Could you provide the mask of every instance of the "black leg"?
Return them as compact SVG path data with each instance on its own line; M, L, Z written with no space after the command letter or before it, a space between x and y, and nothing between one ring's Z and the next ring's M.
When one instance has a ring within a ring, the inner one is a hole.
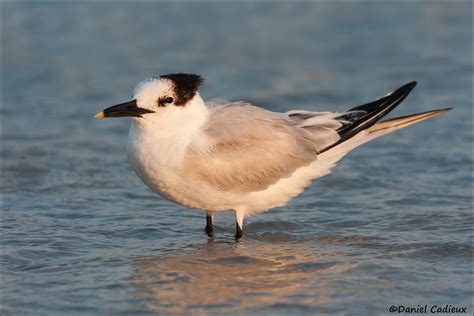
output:
M213 231L213 227L212 216L208 214L206 216L206 224L205 231L208 236L212 236Z
M241 227L239 225L237 221L236 222L236 227L235 238L236 240L240 239L243 235L243 231Z

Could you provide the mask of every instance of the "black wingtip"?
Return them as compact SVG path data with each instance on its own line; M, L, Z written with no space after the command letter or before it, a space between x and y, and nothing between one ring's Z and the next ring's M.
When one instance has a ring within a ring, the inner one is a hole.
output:
M411 92L416 86L417 85L417 81L412 81L391 92L391 93L388 94L391 95L398 93L403 94L407 94Z
M410 92L414 89L417 84L417 81L412 81L398 88L387 94L383 97L372 102L354 107L347 111L359 111L361 110L370 113L382 107L390 106L389 110L385 112L385 115L389 113L392 110L406 98Z
M388 114L402 102L417 85L417 81L412 81L387 94L383 97L372 102L355 107L344 113L340 117L345 121L349 120L350 124L346 124L337 130L340 137L339 141L325 148L321 152L325 151L349 139L361 131L365 129L369 128L382 118ZM358 112L363 114L361 115L356 115L351 118L350 116L351 112Z
M412 88L416 87L417 83L417 81L413 81L408 83L405 85L410 87L410 89L414 89Z

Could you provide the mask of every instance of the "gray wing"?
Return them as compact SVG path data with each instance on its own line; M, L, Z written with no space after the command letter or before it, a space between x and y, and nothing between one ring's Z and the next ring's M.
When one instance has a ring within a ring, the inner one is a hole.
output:
M336 131L342 124L334 118L335 114L327 112L318 114L314 112L294 111L286 113L275 113L244 103L232 103L224 106L218 106L213 109L209 120L202 130L207 137L209 141L205 146L190 145L186 153L183 165L187 176L205 183L221 190L229 191L248 192L263 190L282 179L288 177L299 168L308 165L317 159L317 155L319 151L338 141L340 137Z

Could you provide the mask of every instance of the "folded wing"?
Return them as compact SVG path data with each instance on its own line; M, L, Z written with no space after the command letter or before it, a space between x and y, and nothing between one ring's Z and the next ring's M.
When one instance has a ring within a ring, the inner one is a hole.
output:
M340 137L336 130L343 125L336 120L327 118L322 119L320 124L314 124L306 125L288 114L271 112L245 103L233 103L223 106L217 107L212 111L210 120L202 129L208 140L206 144L194 144L189 147L185 156L184 164L186 176L225 191L250 192L263 190L282 179L290 176L299 168L310 164L317 159L318 152L324 148L338 141Z

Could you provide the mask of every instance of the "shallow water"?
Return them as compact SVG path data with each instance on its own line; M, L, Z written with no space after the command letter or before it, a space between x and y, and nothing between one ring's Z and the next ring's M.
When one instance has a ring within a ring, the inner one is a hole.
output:
M268 314L389 314L389 306L445 305L466 306L472 314L472 3L383 5L355 4L247 4L15 4L2 5L3 46L2 151L2 315L41 315ZM406 82L417 79L419 86L393 115L402 115L453 105L453 112L366 145L350 153L330 175L316 182L288 205L248 219L245 236L238 244L233 240L233 213L218 214L215 236L209 239L203 232L204 214L172 204L151 193L134 175L125 157L128 120L93 120L91 116L106 106L128 100L135 83L150 75L180 71L201 73L207 80L201 94L206 98L223 97L232 100L248 100L272 110L302 109L339 111L379 97Z

